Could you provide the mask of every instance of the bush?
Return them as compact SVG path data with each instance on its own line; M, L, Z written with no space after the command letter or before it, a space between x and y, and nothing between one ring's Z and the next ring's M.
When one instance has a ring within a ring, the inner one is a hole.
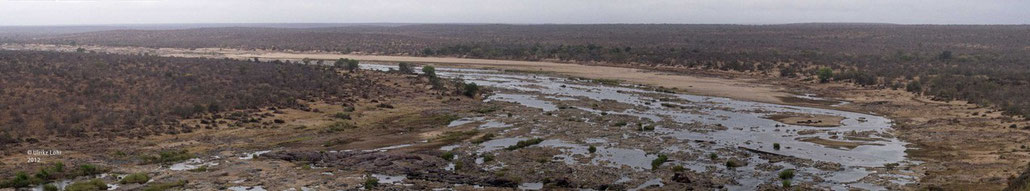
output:
M150 178L147 174L143 173L135 173L126 176L119 181L122 184L134 184L132 183L139 184L143 184L149 181L151 179Z
M423 74L431 78L437 78L437 76L435 72L435 68L432 66L424 66L422 69Z
M186 150L165 150L167 151L162 151L156 156L143 156L142 158L144 162L150 164L157 163L161 163L165 164L170 163L186 160L194 157L194 155L190 153Z
M780 179L786 180L791 179L795 176L794 171L794 169L788 169L781 171L778 175Z
M829 68L824 67L819 69L818 68L817 73L816 73L821 83L824 83L830 81L828 80L834 76L833 71L833 70Z
M18 188L27 187L30 185L40 183L42 182L42 180L31 178L27 173L23 172L17 172L13 178L4 182L0 184L0 188Z
M50 166L41 168L35 175L36 178L45 182L56 179L57 178L63 177L64 173L64 164L60 162L56 162Z
M588 150L590 154L591 153L595 153L597 150L598 149L594 146L589 146Z
M732 160L728 160L725 164L726 167L731 168L735 168L741 166L741 164L738 164L736 161Z
M94 165L90 164L83 164L78 167L77 171L77 175L81 176L85 176L94 175L102 173L102 170L98 169L99 168Z
M56 162L51 166L51 170L55 172L59 172L63 173L64 171L64 164L61 162Z
M379 185L379 181L377 178L369 176L370 177L367 177L362 185L363 185L365 189L370 189L374 188Z
M334 66L336 67L345 69L352 72L357 70L360 68L358 60L349 59L345 58L341 58L334 62Z
M107 184L101 180L99 179L93 179L93 180L77 182L70 185L66 186L65 190L68 191L96 191L107 190L108 188Z
M339 119L348 120L352 119L350 115L346 113L344 113L340 112L342 113L337 113L332 116Z
M671 169L675 172L681 172L686 170L685 167L681 166L683 165L678 165L676 166L675 166Z
M791 181L789 180L783 180L781 181L782 187L788 188L791 187Z
M18 139L13 138L11 135L5 132L0 132L0 146L2 146L6 144L17 143L18 141Z
M350 123L341 121L339 121L332 124L331 124L327 127L327 131L330 132L337 132L344 131L344 130L357 128L358 127Z
M43 188L44 191L59 191L59 188L56 186L52 184L46 184L48 185L44 185Z
M781 147L779 143L775 143L774 142L773 147L775 150L780 150Z
M912 92L913 93L920 94L922 91L922 86L920 82L918 81L911 81L913 82L909 82L906 86L906 91Z
M465 83L462 89L462 94L468 97L474 98L475 96L479 94L479 89L480 89L478 85L474 83Z
M477 144L478 144L491 140L495 137L495 135L491 133L488 133L476 139L472 140L472 143Z
M657 158L653 160L651 164L652 166L652 170L656 170L664 163L668 161L668 157L667 156L663 154L659 154Z
M513 145L506 148L505 149L510 151L519 149L538 144L542 142L544 140L540 138L534 138L534 139L519 141L518 141L516 145Z
M452 152L449 151L444 153L441 156L442 159L449 161L453 160L455 158L455 154Z
M413 74L414 72L414 70L411 64L405 62L401 62L398 64L399 68L399 72L406 74Z

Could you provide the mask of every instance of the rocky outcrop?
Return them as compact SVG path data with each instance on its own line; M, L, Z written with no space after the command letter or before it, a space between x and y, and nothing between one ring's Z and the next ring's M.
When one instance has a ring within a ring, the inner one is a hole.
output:
M518 182L501 178L472 176L456 173L443 169L449 162L438 157L422 154L355 151L346 151L344 152L279 152L262 155L263 158L277 159L289 161L305 161L320 166L332 167L386 174L403 174L411 179L415 179L453 184L477 185L499 187L518 187Z
M1030 164L1028 164L1028 166L1026 170L1019 176L1015 178L1010 180L1010 182L1008 186L1004 191L1030 191Z

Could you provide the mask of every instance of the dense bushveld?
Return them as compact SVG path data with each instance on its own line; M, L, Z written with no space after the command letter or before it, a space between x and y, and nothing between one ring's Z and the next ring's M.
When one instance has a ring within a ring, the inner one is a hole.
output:
M942 100L966 100L974 103L998 106L1013 115L1030 115L1030 81L1030 26L965 26L862 24L792 24L758 26L736 25L435 25L361 26L303 29L273 28L216 28L177 30L123 30L60 35L7 41L41 43L193 48L212 47L281 50L308 50L349 53L353 52L423 56L445 56L529 60L548 60L599 64L649 66L673 66L703 69L747 72L752 74L813 80L821 68L832 69L824 80L845 81L873 88L898 88L933 96Z
M91 136L133 136L190 131L191 127L179 124L177 120L204 113L268 107L294 108L303 107L297 101L318 99L330 102L343 102L358 96L381 95L392 90L363 77L338 73L330 67L274 62L254 62L214 59L175 58L151 56L15 51L0 51L0 120L0 145L16 141L32 141L40 135L50 135L74 137Z

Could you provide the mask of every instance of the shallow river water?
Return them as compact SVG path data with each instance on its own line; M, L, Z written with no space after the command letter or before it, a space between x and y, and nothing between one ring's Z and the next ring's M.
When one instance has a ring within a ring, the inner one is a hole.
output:
M796 169L801 175L800 180L809 180L814 177L822 178L818 186L834 190L858 189L879 190L887 189L884 184L901 184L914 182L915 177L892 174L875 173L871 168L882 167L889 164L913 164L905 156L905 143L891 135L892 121L881 116L835 110L742 101L725 98L661 92L646 87L631 85L605 85L587 80L534 74L515 73L476 69L437 68L437 74L443 77L456 78L488 87L496 91L485 99L486 102L498 101L517 103L527 107L537 108L544 112L557 111L563 102L581 100L605 101L631 105L629 109L618 111L600 111L583 107L575 108L595 113L635 116L641 119L656 122L672 122L676 124L693 124L718 125L726 128L709 131L695 131L657 126L652 134L656 139L671 138L694 141L715 142L714 146L687 145L666 147L662 152L684 152L705 154L717 149L732 148L772 153L816 161L840 164L844 169L837 171L826 171L809 167L798 167L786 162L773 163L784 168ZM755 165L769 162L756 156L748 159L749 165L728 172L723 165L704 160L677 162L688 169L699 172L714 171L735 177L739 185L729 185L730 190L749 190L762 183L775 180L776 172L755 171ZM650 169L650 163L656 156L634 148L600 147L598 157L594 158L592 164L626 165L638 169ZM787 124L765 118L777 113L813 114L845 117L839 127L817 127ZM537 146L560 148L565 154L556 158L565 158L567 163L574 164L573 156L587 152L587 146L559 140L547 140ZM511 137L484 142L478 152L491 152L514 144L526 137ZM860 143L856 148L834 148L800 140L802 138L817 138L842 142ZM365 69L382 70L396 69L395 66L364 64ZM459 125L484 119L480 117L458 120L453 125ZM489 121L487 126L508 127L512 125ZM849 133L863 135L861 139L843 139ZM658 185L662 180L647 180L647 184ZM613 142L618 140L593 139L597 142ZM779 144L782 149L772 148L774 143ZM812 99L823 99L810 95L803 95ZM886 180L876 184L870 180Z

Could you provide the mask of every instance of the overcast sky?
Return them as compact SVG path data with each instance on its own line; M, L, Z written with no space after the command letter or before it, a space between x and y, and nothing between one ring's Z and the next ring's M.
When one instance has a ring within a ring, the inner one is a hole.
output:
M224 23L480 23L714 23L737 24L769 24L819 22L856 22L918 24L1030 24L1030 0L334 0L75 0L0 0L0 25L85 25L110 24Z

